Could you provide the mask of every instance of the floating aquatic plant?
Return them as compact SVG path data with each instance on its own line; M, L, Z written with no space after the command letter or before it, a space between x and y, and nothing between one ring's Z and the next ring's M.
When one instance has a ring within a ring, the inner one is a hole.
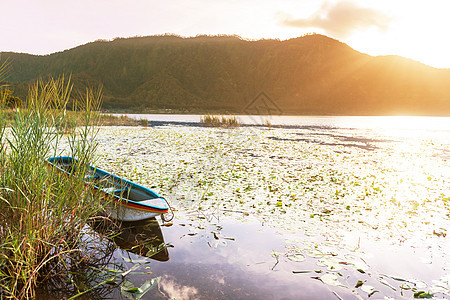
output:
M197 128L177 126L147 128L102 128L99 141L100 166L156 189L167 196L178 210L189 212L201 211L203 215L232 215L238 218L255 217L266 225L274 227L291 234L301 234L303 239L290 242L296 249L287 249L289 253L298 253L298 257L315 258L327 272L336 272L340 269L353 270L357 275L371 273L368 243L386 243L413 247L431 247L434 252L447 257L443 251L448 243L444 238L449 224L448 205L450 165L433 150L447 147L448 139L434 140L432 149L427 141L398 137L394 139L384 133L373 133L372 146L368 147L365 141L355 136L362 133L343 130L282 129L270 130L248 127L231 130L220 128Z

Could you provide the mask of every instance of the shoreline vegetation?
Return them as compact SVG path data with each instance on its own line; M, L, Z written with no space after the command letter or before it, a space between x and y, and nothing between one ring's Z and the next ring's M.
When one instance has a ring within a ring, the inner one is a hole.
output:
M151 121L145 118L135 119L125 115L121 115L119 116L108 113L95 112L98 114L98 120L96 126L139 126L146 127L150 126ZM210 127L221 127L230 128L239 127L243 124L238 120L236 116L205 114L200 118L200 125ZM83 126L83 119L80 117L79 112L66 110L65 112L65 119L57 126L62 133L67 134L73 133L78 126ZM20 109L15 110L7 108L2 110L2 117L5 123L5 126L10 126L15 122L16 114L22 110ZM266 120L264 124L267 127L271 127L270 121Z
M124 115L120 116L116 116L109 114L99 113L97 110L96 112L98 120L95 126L148 126L150 121L143 119L139 119L137 120ZM61 132L68 134L72 133L77 127L83 126L83 117L79 111L74 111L66 110L64 119L57 125ZM2 108L2 117L5 123L5 126L11 126L15 121L17 114L21 113L22 109L20 108L15 110L8 108Z
M16 299L34 298L38 287L49 282L56 285L68 282L79 292L83 290L72 270L90 261L91 251L86 251L83 235L87 223L102 210L102 205L98 197L93 197L90 189L86 188L83 179L88 166L93 162L97 145L96 138L97 130L95 125L99 123L99 108L101 104L102 94L101 90L88 90L83 94L72 98L70 81L60 78L55 80L51 79L47 82L38 82L30 88L25 105L14 112L2 105L0 112L0 297ZM77 173L69 179L56 173L53 168L49 168L45 161L48 156L67 155L78 158ZM76 102L76 112L69 112L66 108L69 100ZM60 152L58 145L66 143L68 149Z
M208 114L203 116L200 120L200 124L205 126L212 127L224 127L228 128L235 127L240 127L241 123L235 116L219 116Z

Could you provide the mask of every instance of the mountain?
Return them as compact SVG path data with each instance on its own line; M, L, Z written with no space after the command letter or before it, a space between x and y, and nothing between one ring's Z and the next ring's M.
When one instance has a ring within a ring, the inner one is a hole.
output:
M104 85L104 109L124 109L141 112L158 109L172 109L189 112L216 112L245 113L258 94L263 92L268 101L279 109L274 113L295 114L327 114L362 115L389 114L450 115L450 69L436 69L411 60L396 56L373 57L356 51L345 44L322 35L309 35L284 41L276 40L247 41L235 36L201 36L186 38L170 35L97 41L61 52L43 56L13 53L1 53L1 58L12 60L12 70L8 79L15 90L15 95L24 97L27 84L40 78L57 77L62 74L72 74L73 85L80 89L90 86Z

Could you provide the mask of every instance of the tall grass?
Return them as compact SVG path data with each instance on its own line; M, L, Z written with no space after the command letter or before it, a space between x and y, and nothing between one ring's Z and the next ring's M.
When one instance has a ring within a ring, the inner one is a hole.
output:
M206 126L219 127L239 127L241 124L239 120L234 116L217 116L208 114L201 117L200 122L202 124Z
M77 122L68 115L66 107L71 97L71 84L62 78L45 83L39 82L31 86L25 107L14 113L14 119L9 126L4 117L5 110L0 108L0 294L0 298L34 298L36 286L52 277L64 275L73 264L77 264L83 257L81 250L83 231L87 221L101 209L100 204L83 182L86 166L92 162L97 144L95 140L99 107L101 100L101 91L90 90L76 98ZM49 167L45 162L45 157L60 155L59 147L63 141L68 145L66 154L78 158L77 174L68 178ZM66 131L67 124L72 124L72 130Z
M125 115L117 116L110 114L101 114L100 124L104 126L136 126L140 125L138 120L136 120Z

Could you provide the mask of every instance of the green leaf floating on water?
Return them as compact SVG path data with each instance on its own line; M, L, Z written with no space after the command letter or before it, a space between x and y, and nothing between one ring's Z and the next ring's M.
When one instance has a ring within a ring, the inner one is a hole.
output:
M355 288L361 287L364 283L364 282L360 280L356 283Z
M314 271L293 271L291 272L295 274L299 274L310 273Z
M357 270L356 268L357 271L364 274L366 272L363 270L358 268Z
M341 269L342 268L338 260L331 256L323 256L317 263L317 265L327 267L328 270L331 271L337 271Z
M397 281L405 282L409 282L408 280L398 276L395 276L383 275Z
M158 286L159 281L161 278L162 277L157 277L145 282L139 289L140 295L139 299L146 293L154 288Z
M121 286L121 294L127 298L130 299L140 299L149 291L153 289L158 286L159 281L162 277L157 277L145 282L142 286L138 288L134 286L134 284L128 281L124 281Z
M399 286L403 284L406 289L409 283L418 291L435 292L435 287L430 285L430 290L407 277L385 277L380 285L375 277L390 271L383 267L377 272L365 263L366 256L359 247L359 239L347 238L345 233L358 232L376 241L384 238L397 244L404 234L407 239L414 237L413 242L424 241L423 248L444 241L427 238L432 231L443 232L428 221L421 223L432 212L437 225L448 220L448 208L443 205L449 198L446 172L448 165L432 158L435 147L426 151L422 142L417 145L421 151L394 151L398 142L380 143L378 151L369 151L356 147L348 147L349 153L336 156L336 146L323 146L331 140L331 135L317 135L318 143L297 143L293 137L297 138L296 130L265 131L251 127L245 127L233 132L220 129L201 129L186 127L163 128L155 128L150 131L140 131L133 128L120 130L104 128L105 136L100 143L111 145L110 137L119 136L117 151L105 151L100 167L110 170L111 165L117 165L116 173L126 174L138 165L138 173L146 174L139 183L151 186L162 192L173 189L170 193L183 195L181 199L173 199L174 205L180 207L180 211L195 211L200 204L208 214L216 211L219 204L229 211L244 211L281 231L304 232L305 238L293 243L308 249L288 250L283 253L273 253L273 259L289 258L289 253L302 253L312 262L334 253L338 263L327 258L322 261L323 269L320 274L314 274L314 266L310 268L313 275L321 276L326 272L334 272L340 266L353 275L348 279L336 277L348 286L370 277L378 283L377 287L397 291L396 296L403 292ZM136 140L144 142L147 153L142 152L123 163L123 158L134 145ZM417 176L410 176L401 168L392 167L394 162L401 166L417 166ZM326 236L331 247L323 248L321 236ZM307 268L298 263L291 269L300 271ZM446 271L450 271L450 263L440 266ZM196 223L206 218L196 216L192 222ZM148 162L154 162L157 167L147 168ZM274 158L267 159L267 152L273 152ZM352 257L341 256L348 251L352 252ZM411 159L421 159L418 163L410 164ZM429 198L443 201L421 201ZM447 281L438 282L447 288ZM301 134L313 134L308 129ZM276 207L279 199L283 207ZM205 230L202 223L197 230ZM200 202L202 194L208 197ZM287 210L287 215L282 214L282 209ZM363 270L367 274L361 274L357 269ZM425 179L432 175L431 182ZM237 188L239 193L231 195ZM343 233L346 240L342 244ZM268 185L272 187L269 195Z
M427 293L423 291L419 291L414 293L414 298L419 299L428 299L433 298L433 294Z
M287 256L289 260L297 262L301 262L305 261L306 257L302 254L300 253L296 253L294 254L290 254Z
M379 279L380 283L381 283L389 287L395 291L396 291L396 288L390 284L384 279Z
M124 281L121 286L121 291L122 295L123 295L129 299L135 299L134 295L128 291L134 288L134 284L128 281Z
M328 285L335 286L339 286L343 287L343 286L339 281L337 275L328 273L326 273L320 277L320 280L324 283Z

